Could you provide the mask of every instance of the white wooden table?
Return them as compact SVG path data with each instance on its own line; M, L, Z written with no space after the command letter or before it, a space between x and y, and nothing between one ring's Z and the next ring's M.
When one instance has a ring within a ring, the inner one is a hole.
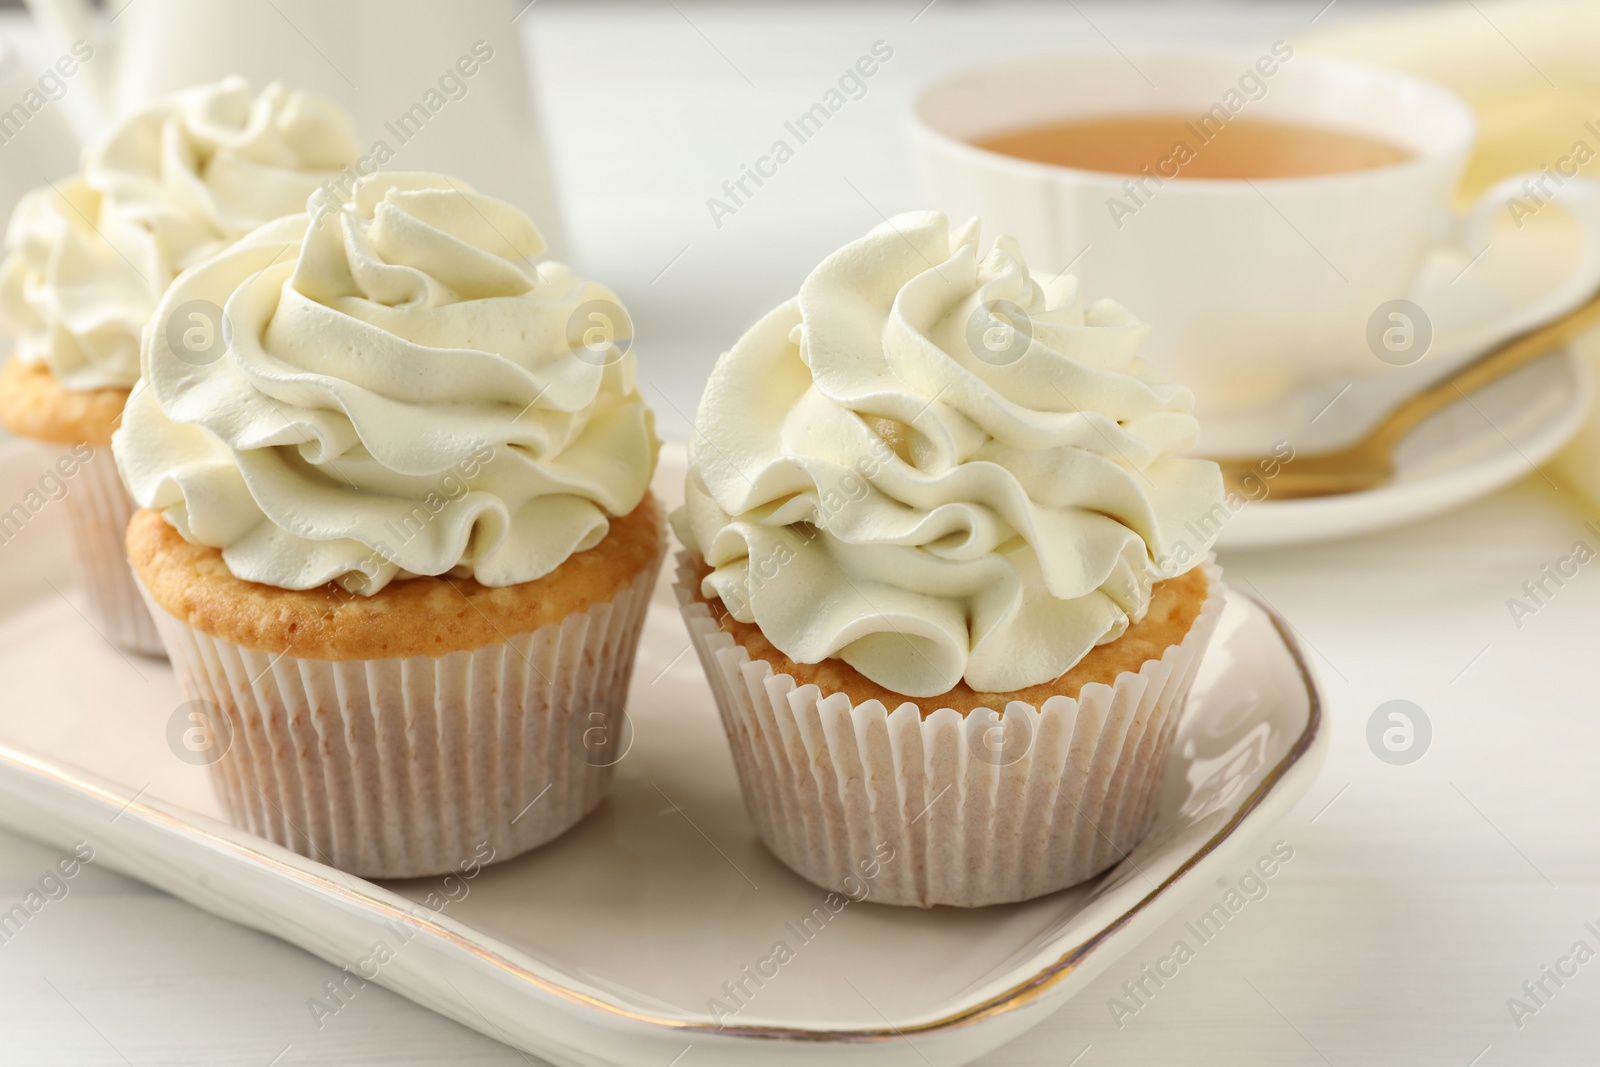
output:
M1579 1064L1600 1060L1600 958L1586 963L1517 1026L1508 1007L1578 942L1600 953L1600 703L1594 680L1600 613L1600 562L1585 568L1519 629L1505 603L1546 564L1566 555L1600 510L1563 497L1534 474L1496 497L1405 530L1324 546L1223 558L1232 579L1283 611L1313 650L1330 698L1333 751L1321 781L1280 830L1296 854L1269 888L1118 1028L1107 1002L1183 935L1180 918L1041 1027L985 1064L1479 1064ZM937 2L913 21L924 0L810 10L697 5L565 6L544 0L518 21L533 35L579 265L613 285L635 311L641 368L666 433L683 435L709 364L758 313L788 296L819 257L915 200L899 130L903 108L917 84L954 65L1012 53L1166 39L1260 42L1300 35L1325 2L1034 7ZM135 883L91 868L72 882L72 893L0 950L0 1064L515 1064L527 1058L374 987L318 1031L304 1001L334 969L295 948L233 926ZM877 39L891 42L896 54L871 87L735 216L716 229L703 202ZM1382 762L1366 742L1368 716L1392 698L1424 708L1434 731L1426 756L1407 766ZM0 905L22 897L56 858L52 851L0 834ZM1361 4L1341 0L1319 22L1359 17ZM0 29L27 32L8 15Z

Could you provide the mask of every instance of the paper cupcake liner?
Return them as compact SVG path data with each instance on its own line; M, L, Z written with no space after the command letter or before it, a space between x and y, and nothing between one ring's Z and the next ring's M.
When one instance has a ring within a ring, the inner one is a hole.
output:
M40 450L49 465L69 457L78 470L68 481L64 499L91 623L112 643L123 650L154 656L164 656L161 640L127 562L126 529L137 507L121 481L110 446L93 446L93 454L86 462L72 449L40 444Z
M362 877L401 878L447 873L474 859L505 860L550 841L581 821L603 798L629 733L622 720L640 632L660 564L660 556L615 597L555 623L491 646L433 657L331 662L252 650L209 636L150 604L184 691L213 732L211 778L231 822L297 852Z
M976 906L1029 899L1090 879L1124 858L1147 832L1154 818L1172 740L1200 660L1222 613L1224 594L1220 571L1207 561L1208 597L1184 640L1113 683L1085 685L1078 699L1053 696L1040 707L1012 701L1003 712L939 710L924 719L909 701L890 711L876 698L856 705L846 693L823 694L815 684L801 685L750 654L720 627L698 592L696 562L680 552L676 589L685 620L713 691L732 750L747 808L768 848L797 874L826 889L887 904Z

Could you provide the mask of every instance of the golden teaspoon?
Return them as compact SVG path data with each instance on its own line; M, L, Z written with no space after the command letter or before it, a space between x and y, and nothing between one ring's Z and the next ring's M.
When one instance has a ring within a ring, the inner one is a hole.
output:
M1263 479L1263 469L1278 468L1270 483L1270 495L1277 498L1300 498L1357 492L1377 488L1393 476L1393 452L1402 439L1423 421L1469 394L1536 360L1600 322L1600 295L1568 314L1507 341L1397 406L1357 443L1337 451L1295 456L1291 459L1217 458L1226 486L1245 495L1245 478Z

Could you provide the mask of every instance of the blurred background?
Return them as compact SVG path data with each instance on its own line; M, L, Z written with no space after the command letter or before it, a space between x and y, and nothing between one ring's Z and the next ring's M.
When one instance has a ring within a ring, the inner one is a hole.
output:
M635 318L640 372L666 435L684 439L710 365L760 314L792 295L808 270L823 256L897 212L919 207L905 133L906 111L920 87L962 68L1003 58L1170 42L1211 42L1250 50L1280 39L1299 45L1349 26L1425 6L1368 0L1255 0L1251 2L1002 2L998 0L875 0L845 3L705 3L686 0L505 0L506 26L526 49L525 78L543 126L561 214L561 238L562 254L618 292ZM803 111L878 40L894 50L860 100L854 100L733 215L714 219L706 203L783 134L783 123ZM255 56L254 62L292 61L316 90L338 98L363 82L342 57L354 30L336 17L340 4L322 4L322 16L302 17L291 2L267 6L264 0L208 0L208 7L269 20L294 19L285 57ZM0 0L0 89L8 106L60 53L17 0ZM6 190L71 171L77 151L37 119L3 149ZM54 109L80 135L94 128L94 102L82 79L73 79ZM156 0L110 0L112 36ZM220 77L238 64L194 46L185 58ZM450 123L438 120L418 134L419 144L449 137ZM424 89L433 69L419 60L407 63ZM88 66L129 61L106 51Z

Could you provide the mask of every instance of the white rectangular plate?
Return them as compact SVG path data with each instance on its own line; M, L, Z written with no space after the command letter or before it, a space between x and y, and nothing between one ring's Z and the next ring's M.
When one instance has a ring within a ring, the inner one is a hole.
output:
M179 690L166 663L115 652L81 616L71 584L63 508L47 502L0 551L0 669L9 697L0 708L0 825L56 847L89 841L100 863L244 925L273 934L497 1039L560 1064L663 1067L692 1047L694 1065L830 1063L954 1067L997 1047L1038 1022L1250 851L1312 783L1327 746L1315 681L1286 627L1259 604L1233 593L1179 730L1154 831L1130 857L1099 880L1034 901L976 910L897 908L863 902L830 913L824 892L792 874L764 849L746 815L712 700L664 577L647 623L628 709L634 734L608 800L580 826L551 845L469 876L377 884L342 873L225 824L203 769L178 758L169 737L186 725ZM29 450L0 449L0 501L22 500L40 472ZM665 449L656 492L669 504L681 493L682 449ZM766 965L783 941L787 962Z

